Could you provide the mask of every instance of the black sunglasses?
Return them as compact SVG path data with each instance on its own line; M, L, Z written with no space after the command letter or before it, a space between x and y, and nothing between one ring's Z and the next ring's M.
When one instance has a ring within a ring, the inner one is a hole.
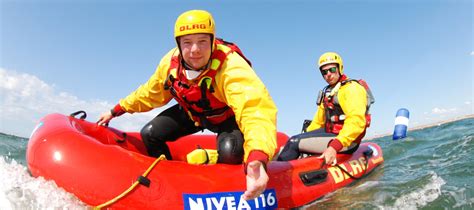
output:
M330 70L331 73L335 73L337 71L337 67L330 67L332 68L324 69L320 69L322 75L326 75Z

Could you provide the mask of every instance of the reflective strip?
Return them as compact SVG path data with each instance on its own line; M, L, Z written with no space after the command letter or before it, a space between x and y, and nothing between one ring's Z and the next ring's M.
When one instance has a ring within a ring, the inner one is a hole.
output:
M407 117L401 116L399 116L395 118L395 125L404 125L408 126L409 119Z
M214 70L218 70L216 69L220 66L221 62L221 61L217 59L213 59L211 63L211 69Z
M175 78L177 78L177 70L178 69L175 68L171 69L169 74L173 76Z
M230 52L232 49L224 44L221 44L217 45L217 48L223 52L226 53Z

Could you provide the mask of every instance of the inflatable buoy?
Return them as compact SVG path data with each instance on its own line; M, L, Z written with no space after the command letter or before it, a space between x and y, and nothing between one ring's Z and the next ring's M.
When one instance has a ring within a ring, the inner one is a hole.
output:
M395 121L395 125L393 135L393 140L396 140L401 139L406 137L407 130L408 126L409 118L409 112L407 109L403 108L402 108L397 111Z

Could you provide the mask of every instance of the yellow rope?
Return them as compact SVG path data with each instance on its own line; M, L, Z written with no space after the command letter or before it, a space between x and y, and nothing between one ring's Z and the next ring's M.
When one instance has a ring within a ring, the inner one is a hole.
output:
M114 203L132 191L139 183L139 181L135 181L128 189L116 197L108 201L93 208L95 210L99 210ZM145 172L145 173L141 176L146 177L159 161L164 160L166 160L166 156L162 155L160 157L155 160L152 164Z

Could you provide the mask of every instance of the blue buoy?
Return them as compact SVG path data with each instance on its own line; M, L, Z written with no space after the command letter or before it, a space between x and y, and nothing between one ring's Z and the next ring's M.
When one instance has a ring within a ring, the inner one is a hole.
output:
M409 112L407 109L403 108L402 108L397 111L395 121L395 125L393 135L393 140L396 140L401 139L406 137L409 119Z

